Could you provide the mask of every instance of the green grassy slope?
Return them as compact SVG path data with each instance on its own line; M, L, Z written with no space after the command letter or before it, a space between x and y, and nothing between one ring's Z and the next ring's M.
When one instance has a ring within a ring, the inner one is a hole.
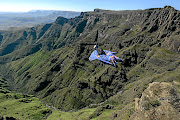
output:
M37 98L32 95L27 95L20 93L11 92L11 91L6 89L5 87L7 87L7 83L5 79L1 78L0 79L0 118L2 117L8 119L8 118L15 119L25 120L30 119L36 120L45 119L47 118L50 113L51 115L51 110L50 110Z

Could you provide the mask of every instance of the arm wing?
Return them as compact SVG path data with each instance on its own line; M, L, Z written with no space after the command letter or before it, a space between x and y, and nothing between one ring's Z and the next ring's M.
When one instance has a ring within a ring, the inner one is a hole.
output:
M98 53L95 49L91 54L89 58L90 61L92 61L99 58L97 58Z

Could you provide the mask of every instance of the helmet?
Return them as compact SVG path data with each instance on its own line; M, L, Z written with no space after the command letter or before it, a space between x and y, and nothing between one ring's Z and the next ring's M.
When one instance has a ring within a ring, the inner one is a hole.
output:
M93 48L95 49L98 48L97 44L96 46L95 44Z

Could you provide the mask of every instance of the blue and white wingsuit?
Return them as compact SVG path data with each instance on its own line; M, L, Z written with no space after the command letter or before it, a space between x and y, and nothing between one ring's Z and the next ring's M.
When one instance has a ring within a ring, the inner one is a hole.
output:
M116 66L112 63L114 62L117 63L117 61L122 61L122 59L114 55L116 52L109 51L107 50L102 50L106 53L102 55L99 55L96 49L92 52L92 53L89 58L90 61L92 61L96 59L97 59L105 63L109 64L113 66Z

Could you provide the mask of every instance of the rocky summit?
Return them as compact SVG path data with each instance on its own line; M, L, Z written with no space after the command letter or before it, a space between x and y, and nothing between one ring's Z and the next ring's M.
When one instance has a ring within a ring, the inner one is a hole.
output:
M71 120L76 118L81 120L90 119L108 120L113 119L129 120L128 119L142 120L147 117L147 120L158 119L167 119L179 120L180 70L180 11L170 6L166 6L163 8L154 8L143 10L132 10L116 11L96 9L91 12L82 12L80 16L70 19L58 17L55 22L21 30L0 31L0 98L4 98L0 102L0 115L2 118L11 117L18 119L46 119L55 120L60 119ZM93 61L89 61L89 57L94 50L93 46L96 45L105 50L115 51L117 56L124 60L122 63L118 63L116 68L97 60ZM13 112L14 109L10 109L9 104L5 101L11 101L11 106L21 105L21 108ZM38 113L28 112L36 109Z

